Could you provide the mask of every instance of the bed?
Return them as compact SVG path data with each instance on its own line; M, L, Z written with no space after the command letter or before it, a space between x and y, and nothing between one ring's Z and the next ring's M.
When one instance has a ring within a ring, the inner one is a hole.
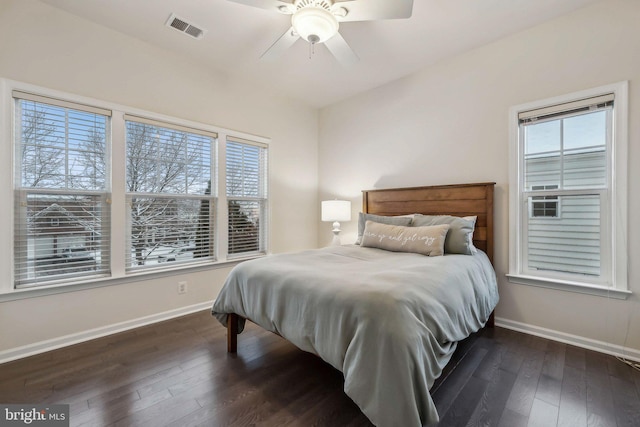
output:
M348 245L271 256L242 263L233 269L212 308L212 313L228 330L228 352L237 352L237 336L242 330L247 319L285 338L301 349L316 354L344 374L344 391L376 426L422 426L436 424L438 416L429 391L451 358L458 342L493 321L493 310L498 301L497 288L493 267L493 199L494 183L471 184L371 190L363 192L363 213L385 216L400 216L413 214L476 217L473 244L478 250L472 255L451 255L429 257L414 253L392 252L377 248Z

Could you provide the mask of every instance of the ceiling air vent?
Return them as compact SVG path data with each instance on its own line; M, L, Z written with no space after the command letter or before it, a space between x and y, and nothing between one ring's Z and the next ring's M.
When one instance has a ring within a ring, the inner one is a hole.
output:
M179 17L172 13L166 23L166 26L173 28L177 30L194 38L199 39L203 38L206 31L200 28L196 25L188 22L184 19Z

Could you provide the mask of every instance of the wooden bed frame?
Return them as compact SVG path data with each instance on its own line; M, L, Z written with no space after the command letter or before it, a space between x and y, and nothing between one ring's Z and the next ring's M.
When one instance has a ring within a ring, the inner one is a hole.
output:
M473 237L474 246L486 253L493 265L493 226L493 197L495 183L479 183L471 184L448 185L363 191L363 212L372 214L389 216L413 214L417 213L427 215L477 216L476 224Z
M494 232L493 215L493 199L495 183L483 183L433 186L405 188L368 190L363 192L363 212L379 215L404 215L417 213L427 215L477 216L473 239L474 245L485 252L493 265ZM230 313L227 319L227 350L231 353L237 353L238 314ZM486 324L490 327L494 326L494 317L493 312Z

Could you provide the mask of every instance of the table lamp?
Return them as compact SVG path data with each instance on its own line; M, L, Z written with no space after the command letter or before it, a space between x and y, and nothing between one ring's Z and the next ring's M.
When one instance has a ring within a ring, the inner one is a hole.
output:
M351 221L351 201L333 200L321 202L321 214L323 222L333 222L333 239L331 245L340 245L341 243L339 235L340 231L340 225L339 221Z

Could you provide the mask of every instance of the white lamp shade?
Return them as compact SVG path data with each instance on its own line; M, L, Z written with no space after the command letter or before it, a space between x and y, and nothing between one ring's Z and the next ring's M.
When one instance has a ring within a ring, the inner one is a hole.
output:
M322 217L322 221L330 222L337 221L351 221L351 201L333 200L330 201L322 201L321 206Z
M322 43L334 36L338 32L339 24L334 15L329 11L321 7L313 6L307 6L295 12L292 17L292 25L296 32L305 40L313 43L317 42ZM315 40L310 38L311 35L317 37Z

